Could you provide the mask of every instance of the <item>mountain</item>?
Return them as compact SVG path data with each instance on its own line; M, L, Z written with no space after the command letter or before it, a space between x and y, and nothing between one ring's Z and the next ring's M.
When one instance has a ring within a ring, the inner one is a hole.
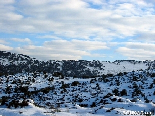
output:
M57 72L62 75L64 76L81 77L100 76L104 74L108 74L108 73L112 74L116 74L120 72L129 72L133 71L142 70L149 68L151 67L149 66L153 66L154 62L152 61L145 61L125 60L119 60L112 62L106 61L102 61L92 60L94 61L80 60L77 61L73 60L63 60L61 61L51 60L44 62L46 61L40 61L34 58L30 58L29 56L21 54L17 54L3 51L0 51L0 73L1 75L8 74L13 74L25 72L36 72L34 71L40 72L42 71L54 74L53 73Z
M91 61L81 60L77 61L71 60L56 61L52 60L48 61L40 61L34 58L24 55L1 51L0 54L0 66L1 70L0 83L0 115L11 116L9 115L22 116L35 116L33 115L42 116L48 115L63 116L108 116L139 115L152 116L155 112L155 76L154 61L146 61L124 60L118 60L113 62L105 61Z

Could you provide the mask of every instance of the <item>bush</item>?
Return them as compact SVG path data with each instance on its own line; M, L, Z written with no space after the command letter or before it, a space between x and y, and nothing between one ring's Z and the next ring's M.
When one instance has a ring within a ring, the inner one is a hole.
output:
M54 71L53 76L58 77L60 77L62 80L64 77L64 75L60 72L55 72Z
M23 100L22 103L19 104L21 107L28 106L28 102L25 100Z
M120 98L119 97L118 102L122 102L124 101Z
M84 107L88 107L88 104L79 104L79 106Z
M77 86L79 83L79 81L76 81L72 82L71 86Z
M71 86L68 84L61 84L63 85L59 88L64 89L69 88Z
M153 84L155 84L155 78L153 81Z
M155 73L153 73L152 72L151 77L155 77Z
M117 98L112 98L111 101L113 102L117 100Z
M28 86L24 86L24 87L21 86L17 89L24 93L27 93L28 91Z
M137 102L137 98L132 98L134 99L130 100L132 102Z
M108 93L107 95L102 98L105 98L103 99L108 98L114 94Z
M120 92L121 96L122 96L126 95L127 97L127 91L128 90L124 89Z
M83 102L83 99L79 99L78 102Z
M151 86L148 87L148 89L152 89L153 87L153 83L149 85Z
M143 100L145 100L145 103L149 103L150 101L150 99L149 101L147 97Z
M51 77L47 79L49 80L47 81L51 81L51 83L54 79L55 78Z
M52 89L49 87L44 87L46 88L42 88L40 91L46 94L50 92L49 91Z
M110 112L116 108L111 107L113 108L106 110L106 112Z
M96 103L94 101L91 106L92 107L96 107Z
M2 96L1 103L1 105L5 105L6 103L7 101L8 103L8 98L6 96Z
M109 109L107 110L105 111L107 112L111 112L111 110Z
M25 100L24 100L21 102L18 101L20 100L12 100L10 103L9 101L8 108L13 107L17 108L18 107L23 107L28 106L28 102Z
M111 92L113 92L115 96L119 96L119 90L117 89L115 89Z

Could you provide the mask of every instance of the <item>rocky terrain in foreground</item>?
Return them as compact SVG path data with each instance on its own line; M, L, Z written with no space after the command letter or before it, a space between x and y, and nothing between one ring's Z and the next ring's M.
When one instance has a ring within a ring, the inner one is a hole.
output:
M103 61L87 61L83 60L77 61L72 60L68 61L40 61L25 55L15 54L8 52L1 51L0 54L0 94L0 115L8 116L11 115L18 116L35 115L42 116L47 115L66 116L111 116L111 115L115 116L132 115L131 114L152 116L155 111L155 78L154 61L144 61L124 60L120 60L113 62Z

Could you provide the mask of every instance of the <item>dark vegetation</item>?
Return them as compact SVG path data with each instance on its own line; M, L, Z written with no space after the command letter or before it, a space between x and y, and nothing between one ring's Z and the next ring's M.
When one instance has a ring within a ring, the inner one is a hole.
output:
M81 77L84 78L88 78L92 77L102 76L102 78L109 77L113 76L113 74L104 75L100 75L98 71L99 70L104 70L103 66L102 68L102 63L99 61L94 60L94 61L79 60L77 61L73 60L69 60L55 61L57 60L42 61L37 60L34 58L30 58L29 56L21 54L17 54L9 52L1 51L0 52L0 59L3 59L1 60L0 69L0 76L5 75L11 75L24 72L30 72L28 73L35 72L42 72L45 74L45 78L47 76L46 73L50 73L58 77L64 78L64 76L68 77L68 76L77 78ZM133 63L139 63L142 61L126 60L119 60L112 63L119 65L119 63L123 61L127 61ZM93 69L95 70L91 71L86 67L88 66L95 68ZM143 61L146 65L150 65L147 62L149 61ZM152 61L152 66L155 66L155 63L153 62ZM154 77L155 73L154 73L150 76ZM117 76L121 76L123 73L121 73ZM7 65L2 65L5 64ZM108 80L103 80L106 81ZM108 62L107 60L106 62ZM127 72L123 72L125 73Z
M49 108L65 107L65 104L70 103L75 104L75 103L83 107L88 107L95 108L93 107L103 106L107 104L111 104L114 102L124 102L124 98L123 100L122 97L131 97L130 102L137 102L138 99L142 97L146 104L151 102L155 104L155 100L153 102L150 96L155 96L155 77L154 68L155 64L153 61L147 62L149 61L142 61L148 65L149 69L130 72L121 72L115 75L113 74L104 74L100 75L97 69L104 70L102 66L101 62L97 61L92 62L83 60L76 61L72 60L64 61L66 60L60 61L48 61L46 62L37 60L25 55L19 54L18 55L7 52L0 51L0 57L3 61L0 65L0 84L3 86L0 92L4 94L0 99L0 104L10 108L14 107L15 108L28 106L29 98L33 100L35 105L37 106ZM42 83L45 82L46 87L33 87L32 84L40 84ZM89 65L89 66L96 67L95 70L91 71L85 67ZM68 82L68 83L64 81L71 79L69 78L73 77L74 81ZM104 84L110 87L114 87L111 89L106 88L102 87ZM105 112L110 112L116 108L110 108ZM128 61L133 63L139 62L132 60ZM87 81L78 81L79 77L80 79L84 79ZM4 64L8 58L9 64ZM146 92L143 90L152 90L152 92ZM118 64L122 61L116 61L114 63ZM120 88L125 85L126 82L126 88ZM152 82L147 83L149 78ZM39 82L38 80L42 80L44 82ZM18 63L15 61L19 61ZM84 94L87 93L87 95Z

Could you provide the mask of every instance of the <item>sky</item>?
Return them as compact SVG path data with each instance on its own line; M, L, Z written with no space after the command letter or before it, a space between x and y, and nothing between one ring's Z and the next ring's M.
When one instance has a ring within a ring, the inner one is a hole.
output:
M32 57L36 58L40 60L97 60L104 61L127 60L155 60L155 0L0 0L0 50L5 51L22 54L28 55Z

